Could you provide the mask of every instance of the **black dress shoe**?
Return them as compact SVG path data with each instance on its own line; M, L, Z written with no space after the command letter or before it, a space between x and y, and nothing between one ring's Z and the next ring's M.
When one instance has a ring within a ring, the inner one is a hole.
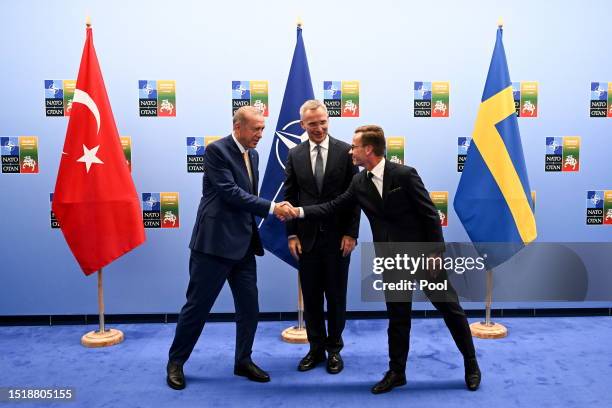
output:
M181 390L185 388L185 379L182 365L172 362L168 362L167 367L167 383L170 388L177 390Z
M298 371L302 371L301 372L310 370L316 367L318 363L324 362L325 358L325 351L319 352L309 351L305 357L301 360L298 366Z
M467 388L471 391L476 391L480 385L481 379L481 374L476 358L470 358L465 360L464 365L465 363L465 381Z
M249 380L257 382L269 382L270 378L269 374L260 368L252 362L246 364L240 365L236 365L234 369L234 374L240 376L247 377Z
M328 353L327 366L327 372L331 374L337 374L341 372L344 366L342 358L338 352L330 352L332 353Z
M394 387L401 386L406 384L406 378L404 373L400 373L390 370L386 372L386 373L382 380L376 384L374 386L370 391L374 394L378 394L385 393L391 391Z

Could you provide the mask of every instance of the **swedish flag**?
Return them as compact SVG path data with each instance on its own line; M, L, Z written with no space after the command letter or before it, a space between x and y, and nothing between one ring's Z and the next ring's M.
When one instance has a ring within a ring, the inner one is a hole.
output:
M513 98L513 92L502 40L502 27L497 30L497 38L482 98L465 164L454 200L454 207L472 242L506 242L518 244L512 247L519 248L535 240L537 233L532 201ZM505 259L498 259L495 264L501 263L512 254L506 254Z

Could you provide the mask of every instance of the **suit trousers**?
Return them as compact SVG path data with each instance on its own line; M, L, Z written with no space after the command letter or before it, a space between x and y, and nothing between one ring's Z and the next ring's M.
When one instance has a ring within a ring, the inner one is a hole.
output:
M456 292L448 279L448 289L444 291L434 291L424 290L426 295L437 310L441 313L455 343L464 358L470 358L475 357L475 351L471 333L465 312L460 305ZM410 300L402 302L386 302L387 311L389 322L388 327L389 369L401 373L405 372L409 348L411 324L412 300L412 292L407 292ZM445 271L435 278L429 278L429 282L441 282L448 277Z
M203 329L212 307L227 279L232 292L235 308L236 330L235 357L235 364L245 364L251 361L252 347L257 326L259 314L257 280L255 255L251 247L240 261L236 261L192 250L189 265L190 279L186 295L187 300L179 315L174 339L169 352L169 360L182 365L186 362L194 348Z
M346 319L346 302L347 284L350 255L344 258L340 249L340 241L331 238L324 232L319 232L312 250L301 254L299 261L299 275L304 303L304 316L306 324L307 335L311 351L318 352L325 350L329 352L339 352L343 346L342 333L345 327ZM327 331L325 325L324 298L327 302Z

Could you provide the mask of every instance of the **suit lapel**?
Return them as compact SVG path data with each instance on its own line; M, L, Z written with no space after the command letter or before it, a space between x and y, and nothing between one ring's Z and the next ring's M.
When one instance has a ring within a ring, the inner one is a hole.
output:
M309 189L314 195L318 195L318 190L314 176L310 154L310 142L307 141L295 148L301 148L301 151L299 151L299 159L298 163L302 163L303 168L307 173L306 178L309 182Z
M386 199L388 194L391 183L392 173L394 168L391 162L387 160L385 162L385 167L383 177L383 192L382 197L383 201Z
M243 177L246 182L245 183L246 186L250 186L248 191L252 193L253 191L253 185L251 185L249 177L248 172L244 158L240 150L233 139L232 135L229 135L229 139L228 142L230 146L230 150L236 157L236 161L241 164L237 166L242 170ZM251 162L251 168L252 166L252 154L249 149L249 158ZM256 176L252 173L254 178Z
M253 179L252 191L254 195L258 196L258 182L256 161L256 157L255 153L253 149L249 149L249 160L251 167L251 172Z
M325 168L323 186L323 191L328 183L329 174L332 173L330 169L333 165L333 164L338 162L340 152L337 147L336 140L331 138L328 134L328 139L329 141L328 146L327 159ZM314 174L313 177L314 180Z

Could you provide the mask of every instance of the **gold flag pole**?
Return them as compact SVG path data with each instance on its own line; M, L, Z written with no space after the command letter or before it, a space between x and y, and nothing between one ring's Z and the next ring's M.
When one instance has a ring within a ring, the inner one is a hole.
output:
M282 331L281 338L288 343L300 344L304 344L308 343L307 335L305 327L303 315L304 312L303 297L298 273L298 325L290 327ZM299 16L297 19L297 28L303 28L303 21Z
M81 340L81 344L86 347L94 348L111 346L122 342L124 338L124 334L120 330L112 329L105 330L104 307L103 280L102 268L97 272L98 276L98 298L99 320L99 330L95 331L91 331L82 336Z
M506 337L508 333L507 328L501 324L493 322L491 320L492 291L493 287L493 273L492 269L487 269L487 289L485 313L485 321L472 323L470 326L471 333L474 337L486 339L497 339Z
M491 321L492 290L493 290L493 269L487 269L487 289L485 309L485 321L473 323L470 326L471 332L474 337L486 339L497 339L506 337L508 333L507 329L504 325L497 323ZM503 29L503 19L500 17L497 24L499 29Z
M298 326L292 326L284 330L283 331L281 336L283 340L289 343L299 344L303 344L308 343L307 335L304 323L303 316L303 312L304 308L303 303L303 299L299 277L298 275Z

